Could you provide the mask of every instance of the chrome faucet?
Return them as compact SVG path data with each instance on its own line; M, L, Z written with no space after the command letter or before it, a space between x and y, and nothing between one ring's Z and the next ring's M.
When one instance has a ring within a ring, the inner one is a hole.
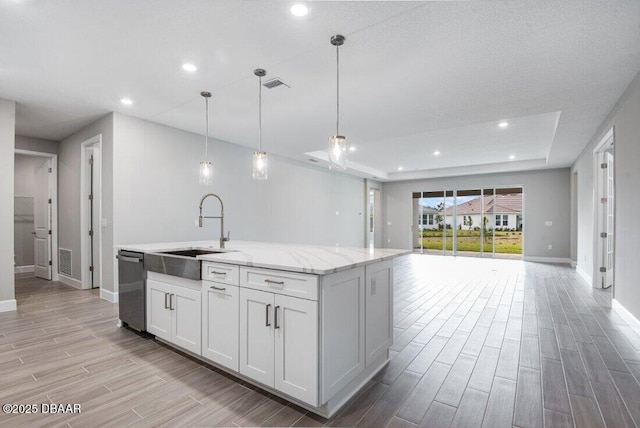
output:
M219 218L221 222L220 243L220 248L225 248L224 243L230 240L230 233L227 234L227 237L224 236L224 208L223 203L221 199L218 195L211 193L204 195L200 201L199 210L199 214L198 223L199 227L203 227L203 218ZM202 213L203 203L208 196L213 196L219 200L221 207L220 216L203 216Z

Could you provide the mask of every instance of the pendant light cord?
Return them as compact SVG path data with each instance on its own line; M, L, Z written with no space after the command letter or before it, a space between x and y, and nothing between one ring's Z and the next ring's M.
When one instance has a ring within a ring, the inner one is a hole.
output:
M208 97L205 97L205 101L206 109L205 107L206 115L206 123L205 144L205 163L207 162L208 154L208 144L209 124L209 101Z
M336 136L340 135L339 132L339 94L340 96L339 87L340 70L339 55L339 46L336 46L336 54L337 74L337 78L336 83L337 81L336 94L337 94L336 99Z
M259 137L259 152L262 152L261 135L261 119L262 117L261 112L262 100L261 96L262 90L262 76L259 76L259 127L258 131Z

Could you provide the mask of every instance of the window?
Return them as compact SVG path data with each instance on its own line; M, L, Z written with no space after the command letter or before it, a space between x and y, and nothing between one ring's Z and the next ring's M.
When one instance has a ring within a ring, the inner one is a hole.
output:
M495 225L498 226L508 226L508 215L496 215L496 220Z
M422 217L422 224L425 225L434 225L434 214L423 214Z

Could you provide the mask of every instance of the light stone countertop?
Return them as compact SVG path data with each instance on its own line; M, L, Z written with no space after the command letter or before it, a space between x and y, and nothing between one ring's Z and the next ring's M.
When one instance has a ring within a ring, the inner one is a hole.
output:
M196 257L204 261L210 261L245 266L257 267L323 275L351 269L359 266L390 259L411 253L411 250L378 248L373 249L365 248L339 247L308 245L284 244L243 241L230 241L225 244L225 252ZM218 241L194 241L185 242L115 245L115 249L120 249L148 253L196 248L201 249L219 249Z

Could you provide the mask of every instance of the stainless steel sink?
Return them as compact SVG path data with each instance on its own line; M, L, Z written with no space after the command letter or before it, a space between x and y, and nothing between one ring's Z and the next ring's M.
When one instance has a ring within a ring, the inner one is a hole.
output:
M191 257L195 258L197 256L201 255L221 253L226 252L222 250L216 250L194 249L188 249L186 250L162 251L158 253L163 254L179 256Z
M145 255L145 267L147 271L155 272L194 280L201 280L201 261L195 258L200 255L229 252L224 250L206 249L191 249L163 251L155 253L149 253Z

